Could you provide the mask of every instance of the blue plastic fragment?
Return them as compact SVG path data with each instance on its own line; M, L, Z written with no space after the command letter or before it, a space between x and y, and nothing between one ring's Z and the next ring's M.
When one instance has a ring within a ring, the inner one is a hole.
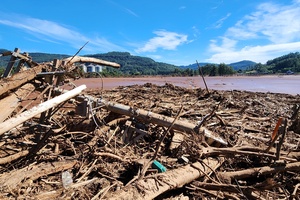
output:
M164 166L159 162L156 160L154 160L152 164L152 168L153 168L157 169L159 173L166 172L166 170L167 170L165 166Z

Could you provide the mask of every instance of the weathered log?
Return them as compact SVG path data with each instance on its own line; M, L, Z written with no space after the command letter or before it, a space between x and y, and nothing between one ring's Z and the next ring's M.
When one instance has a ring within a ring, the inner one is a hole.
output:
M174 119L174 118L154 113L141 109L137 109L121 104L114 102L107 101L103 99L97 101L101 103L104 105L104 108L110 111L121 114L131 116L143 121L149 122L163 126L168 127L173 123ZM186 121L176 120L172 128L173 129L189 133L194 132L198 132L203 133L207 140L206 142L209 144L216 142L222 145L227 145L227 142L220 137L215 135L215 134L206 128L202 127L198 130L197 131L197 126L194 124Z
M15 92L10 94L9 96L5 98L0 100L0 108L1 112L0 119L0 123L2 122L11 115L11 114L20 104L22 99L26 98L30 93L34 91L35 87L31 84L27 83L29 84L26 84L20 88Z
M210 173L214 169L220 166L220 162L217 160L212 158L208 158L203 160L203 164L198 162L191 164L172 170L166 172L161 174L158 174L159 178L153 177L146 177L143 179L138 181L134 184L129 185L107 196L110 199L134 199L136 200L153 199L167 191L181 187L200 177Z
M79 94L85 89L86 89L86 85L82 85L78 87L61 95L42 103L24 112L19 115L9 119L4 122L0 124L0 135L1 135L18 125L26 121L27 120L32 118L38 114L39 114L49 109L54 107L67 100Z
M282 172L291 171L295 172L299 172L300 170L300 162L296 162L292 163L284 164L282 163L278 165L274 164L274 166L270 166L260 167L243 170L231 172L223 172L219 173L220 177L224 178L223 179L226 183L230 183L233 179L237 179L237 180L246 178L262 176L275 173Z
M61 161L49 163L43 163L36 165L31 166L29 167L25 167L21 169L11 171L0 175L0 189L6 188L13 189L17 187L22 181L29 179L33 181L43 176L44 176L55 173L72 168L76 163L76 161L72 160L70 161Z
M118 68L120 67L120 64L116 63L103 60L95 58L89 57L73 56L75 57L69 57L62 60L63 61L67 63L69 64L67 65L72 65L73 63L80 62L85 63L85 62L97 64L107 66Z
M39 65L21 72L15 74L9 78L1 79L0 82L0 96L1 96L11 90L13 90L17 88L23 84L30 81L34 79L38 73L40 73L45 66L43 65Z

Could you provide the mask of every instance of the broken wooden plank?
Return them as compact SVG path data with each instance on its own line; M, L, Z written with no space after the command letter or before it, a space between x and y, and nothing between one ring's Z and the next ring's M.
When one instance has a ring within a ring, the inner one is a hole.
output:
M61 95L42 103L24 112L19 115L9 119L4 122L0 124L0 135L1 135L18 125L26 121L27 120L32 118L38 114L39 114L49 109L54 107L67 100L79 94L85 89L86 89L86 85L82 85Z
M38 73L42 72L42 69L46 66L44 65L38 65L38 66L28 69L19 73L14 74L14 75L9 78L0 80L0 96L1 96L11 90L13 90L21 86L21 85L34 79Z
M17 58L17 57L12 54L7 66L4 72L3 77L7 77L10 76L12 70L14 65ZM20 51L20 49L16 48L15 48L14 52L17 53L21 52Z
M133 184L126 186L107 196L110 199L131 199L134 197L135 200L153 199L167 191L178 188L180 188L185 185L202 176L209 174L212 170L218 168L221 162L216 159L212 158L207 158L202 161L203 163L198 162L191 164L172 170L167 171L167 172L150 177L145 177L144 179L140 180Z
M10 94L9 96L5 98L0 100L0 108L1 112L0 119L0 123L2 122L9 117L14 110L20 105L22 101L21 100L25 98L34 91L35 88L33 84L32 84L29 83L24 85L15 92Z

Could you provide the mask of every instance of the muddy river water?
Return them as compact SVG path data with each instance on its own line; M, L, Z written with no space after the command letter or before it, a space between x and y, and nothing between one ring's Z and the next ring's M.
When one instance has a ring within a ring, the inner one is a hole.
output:
M222 90L240 90L256 92L263 92L282 93L295 95L300 94L300 75L285 75L281 76L242 76L220 77L205 77L206 83L209 89ZM203 80L200 76L194 77L149 77L127 78L89 78L76 80L75 85L86 84L88 88L94 89L96 88L111 89L120 86L127 86L136 84L141 85L146 83L150 83L158 85L163 85L166 83L170 83L174 85L189 88L196 88L200 87L204 89L205 87Z

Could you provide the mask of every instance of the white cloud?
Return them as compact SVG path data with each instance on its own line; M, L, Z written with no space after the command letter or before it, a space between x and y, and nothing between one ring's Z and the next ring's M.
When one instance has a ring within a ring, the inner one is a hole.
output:
M221 2L217 2L217 5L211 8L212 9L216 9L220 7L223 3L223 0L219 1Z
M210 58L206 60L207 62L220 63L227 63L227 64L243 60L251 60L255 62L265 63L267 61L276 57L281 56L284 54L287 54L292 52L299 51L300 47L300 42L294 42L292 43L273 44L262 46L247 46L239 50L223 51L221 49L215 54Z
M224 22L227 18L231 16L231 13L228 13L226 16L220 19L214 24L213 23L212 27L209 28L212 28L217 29L221 28Z
M136 17L139 17L136 13L131 10L127 8L124 8L126 12L127 12L132 15Z
M150 39L143 47L136 49L136 52L140 53L143 52L156 52L157 49L160 48L167 50L174 50L180 45L188 42L187 39L187 35L175 33L176 32L171 32L163 30L159 30L161 31L156 31L153 33L157 35L157 36Z
M114 2L116 1L107 0L107 1L115 6L119 9L124 11L130 14L131 15L136 16L134 17L139 17L138 14L137 14L133 11L130 9L128 9L128 8L124 6L119 3Z
M237 42L236 40L233 40L226 37L222 37L221 40L222 38L222 44L220 45L217 44L217 40L211 40L210 43L210 51L213 52L226 52L230 51L229 52L233 51Z
M263 3L258 5L256 10L250 14L245 16L232 27L228 28L224 36L210 42L209 51L215 53L207 61L219 63L220 62L228 63L243 60L251 60L263 63L278 56L295 51L299 51L300 47L300 6L295 4L289 5L280 5L269 3ZM253 44L250 46L240 46L243 43ZM265 46L259 45L257 44L265 44ZM300 4L300 0L296 1Z
M275 43L290 42L300 38L300 7L291 5L292 6L285 6L268 3L264 3L257 6L257 11L250 14L246 16L241 20L233 27L229 28L226 34L228 36L236 38L243 39L263 38Z
M10 19L4 19L0 20L0 24L5 25L24 30L33 36L40 40L46 41L51 43L62 44L68 44L77 49L81 47L85 42L89 41L88 47L87 45L84 50L86 51L90 50L91 52L94 51L120 50L120 47L110 42L103 38L90 38L85 36L80 33L65 26L52 21L34 18L23 16L14 15L10 15Z

